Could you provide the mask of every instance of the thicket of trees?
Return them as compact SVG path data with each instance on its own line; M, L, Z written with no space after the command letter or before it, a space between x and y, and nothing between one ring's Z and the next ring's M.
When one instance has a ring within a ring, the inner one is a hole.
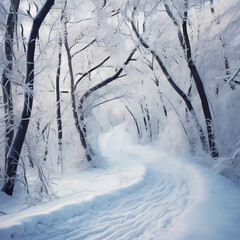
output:
M239 143L240 127L238 123L240 71L239 21L240 17L238 0L225 1L165 0L143 0L101 1L48 0L42 1L18 0L0 2L0 47L1 59L0 70L2 74L0 100L0 124L1 134L0 139L1 179L2 191L12 196L16 181L22 182L28 194L32 193L28 183L28 176L37 176L38 188L34 190L38 195L49 194L51 177L57 171L63 171L76 161L91 161L97 155L99 134L122 122L126 122L128 130L136 143L144 144L156 141L162 149L190 152L194 154L209 154L217 163L221 163L223 171L230 170L235 177L240 175Z

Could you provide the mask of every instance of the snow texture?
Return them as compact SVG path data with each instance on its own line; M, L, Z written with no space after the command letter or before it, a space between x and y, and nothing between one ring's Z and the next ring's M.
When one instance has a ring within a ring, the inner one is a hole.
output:
M216 174L210 169L195 163L191 160L161 152L152 146L138 146L132 144L124 125L118 125L114 130L100 138L101 149L106 162L101 168L87 169L81 173L70 176L65 175L60 181L62 185L58 186L65 193L60 198L47 203L9 214L0 216L0 240L15 239L57 239L76 239L102 239L136 239L201 240L238 240L240 236L240 191L239 187L226 178ZM0 195L1 206L11 206L8 197ZM66 187L72 181L71 190Z

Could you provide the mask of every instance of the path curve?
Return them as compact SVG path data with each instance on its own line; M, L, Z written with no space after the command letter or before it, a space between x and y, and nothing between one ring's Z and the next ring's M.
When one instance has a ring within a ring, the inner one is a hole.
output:
M157 240L236 240L240 240L240 191L238 187L223 177L215 174L209 169L185 159L162 152L151 146L136 146L131 143L123 126L120 126L102 139L103 144L101 147L105 158L117 164L133 167L138 164L144 165L146 172L139 181L129 186L96 197L89 202L76 205L76 212L75 216L67 219L57 218L49 224L40 221L31 234L24 234L16 239L27 239L78 240L82 239L101 240L128 240L137 239L146 240L150 239ZM127 171L127 168L120 168L119 171ZM128 181L125 176L120 181ZM82 209L79 213L78 206Z

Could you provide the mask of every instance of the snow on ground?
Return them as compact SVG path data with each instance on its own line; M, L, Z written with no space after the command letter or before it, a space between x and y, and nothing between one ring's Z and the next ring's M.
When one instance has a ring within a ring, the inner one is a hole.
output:
M136 146L132 144L122 124L101 138L101 146L103 154L107 162L106 168L87 169L81 173L70 176L66 181L62 180L62 188L66 193L67 187L66 183L73 182L70 196L66 196L45 204L29 208L18 213L12 213L0 217L0 239L4 240L9 238L18 239L54 239L58 240L65 239L89 239L96 240L109 239L113 240L128 239L198 240L240 240L240 189L235 184L221 176L217 175L211 170L186 159L164 153L151 146ZM1 196L0 201L5 197Z

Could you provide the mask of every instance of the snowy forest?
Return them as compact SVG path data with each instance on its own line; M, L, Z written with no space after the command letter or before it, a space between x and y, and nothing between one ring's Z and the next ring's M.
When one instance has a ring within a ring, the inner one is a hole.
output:
M234 0L23 0L0 0L0 72L1 76L0 105L0 239L132 239L235 240L240 239L240 123L240 0Z

